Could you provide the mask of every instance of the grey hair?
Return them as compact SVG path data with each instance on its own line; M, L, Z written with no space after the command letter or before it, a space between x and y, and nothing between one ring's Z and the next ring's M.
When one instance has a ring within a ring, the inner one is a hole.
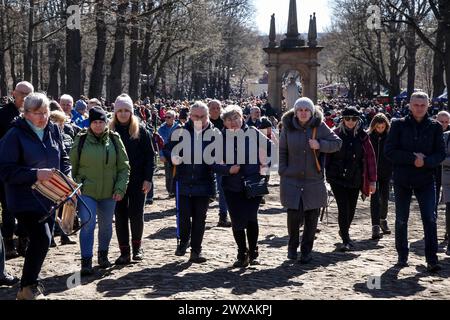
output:
M411 102L414 99L427 99L425 100L429 101L429 95L427 93L423 92L416 92L412 94L410 100Z
M60 101L72 101L70 102L74 103L73 97L72 96L67 94L63 94L60 98Z
M441 116L445 116L450 119L450 113L446 111L440 111L437 115L437 117Z
M254 111L252 110L257 110L261 111L261 109L257 106L253 106L250 108L250 112Z
M205 114L209 114L209 109L206 104L201 101L196 101L191 107L190 109L191 113L193 109L202 109L207 113Z
M167 114L170 115L175 118L177 115L175 111L173 110L169 110L166 112L166 116Z
M243 115L242 109L240 106L234 105L228 105L224 110L221 116L222 119L224 120L231 117L231 116L235 114L239 114L242 119Z
M31 93L25 98L24 103L24 110L25 112L34 111L39 109L43 107L49 108L50 101L49 100L44 94L40 93Z

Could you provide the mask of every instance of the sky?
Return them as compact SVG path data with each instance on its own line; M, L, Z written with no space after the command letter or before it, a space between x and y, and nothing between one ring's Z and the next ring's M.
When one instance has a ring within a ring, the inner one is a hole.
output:
M286 33L289 8L289 4L290 0L252 0L257 13L256 14L256 21L258 30L263 34L269 34L271 15L275 13L276 25L276 29L277 33ZM297 0L298 29L300 33L308 33L309 17L314 12L316 12L317 24L317 32L323 32L326 27L330 26L331 22L331 9L328 2L332 3L332 0Z

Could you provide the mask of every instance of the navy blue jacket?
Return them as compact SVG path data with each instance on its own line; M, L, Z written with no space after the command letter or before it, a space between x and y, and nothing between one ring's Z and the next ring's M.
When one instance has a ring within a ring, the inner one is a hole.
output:
M222 181L222 185L223 189L233 192L243 192L244 188L244 179L253 176L260 175L261 165L261 161L258 150L262 148L266 150L268 156L270 156L270 151L271 141L258 130L254 127L250 127L244 123L241 130L246 134L244 145L240 145L239 140L235 138L233 144L228 147L232 140L226 137L232 133L228 130L223 130L222 133L224 144L223 161L225 165L215 165L214 170L223 176ZM240 170L238 174L230 175L229 170L234 165L240 165ZM228 154L227 149L233 150L233 154ZM241 152L243 152L244 157L239 155L240 160L237 155ZM253 141L251 137L256 137L256 141ZM238 150L242 147L242 151Z
M14 119L20 115L20 113L18 109L13 102L10 102L2 107L1 109L0 107L0 139L2 138L11 127L11 125Z
M431 119L427 115L419 124L410 114L404 118L392 121L392 125L385 144L385 156L392 161L394 167L393 174L394 183L406 187L419 187L424 186L433 182L435 170L442 162L446 155L442 127L439 123ZM420 168L415 167L414 163L416 158L413 153L421 153L426 156L424 167Z
M202 157L202 164L195 164L195 153L197 153L197 157L202 156L205 150L214 140L214 138L210 141L206 141L202 138L204 133L209 130L212 130L213 136L220 135L220 131L210 123L207 128L203 130L203 134L199 136L194 132L192 121L188 121L184 126L176 129L171 135L168 143L164 145L163 153L164 157L170 162L172 151L183 158L190 159L190 163L183 163L175 167L174 184L174 190L176 190L178 195L193 197L215 197L216 193L216 184L212 164L207 164ZM190 137L190 150L186 148L179 153L174 151L175 147L180 146L184 139ZM201 139L201 150L194 149L195 139ZM179 141L175 141L175 137L180 137Z
M0 178L5 184L6 199L9 209L14 213L29 213L45 215L52 204L49 200L38 194L33 195L31 187L37 180L37 170L45 168L50 169L54 168L59 169L66 174L70 174L71 168L69 158L63 146L61 133L57 125L50 122L44 130L44 136L42 142L23 118L18 118L13 124L12 128L0 141ZM46 208L42 207L35 195L41 200Z

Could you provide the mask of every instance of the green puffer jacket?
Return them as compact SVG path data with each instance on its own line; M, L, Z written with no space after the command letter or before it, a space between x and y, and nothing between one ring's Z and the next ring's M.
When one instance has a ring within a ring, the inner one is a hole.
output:
M114 194L119 194L123 197L126 191L129 179L130 169L129 162L125 147L118 133L112 132L107 128L104 134L99 138L95 137L90 129L81 132L75 139L74 144L70 152L70 158L72 165L72 175L77 183L83 183L82 194L89 196L97 200L111 199ZM80 141L80 136L88 134L82 149L80 159L78 153L78 145ZM118 156L116 154L116 149L109 136L110 134L115 138Z

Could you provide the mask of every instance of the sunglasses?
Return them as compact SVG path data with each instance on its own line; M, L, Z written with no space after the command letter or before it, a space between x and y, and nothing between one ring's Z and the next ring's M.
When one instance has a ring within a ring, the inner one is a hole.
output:
M346 116L348 117L344 117L345 122L346 121L350 121L357 122L359 119L359 117L353 116Z

